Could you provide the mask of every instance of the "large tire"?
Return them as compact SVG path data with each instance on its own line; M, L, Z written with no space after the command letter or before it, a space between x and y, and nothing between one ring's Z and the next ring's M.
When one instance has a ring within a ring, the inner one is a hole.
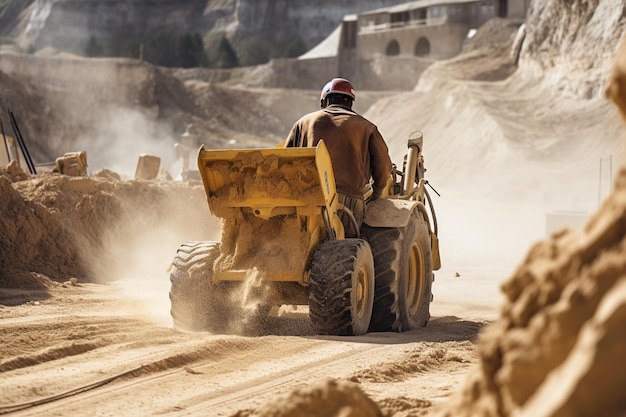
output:
M320 244L313 256L310 271L309 309L312 326L318 334L333 335L360 335L367 332L371 318L374 292L374 262L369 244L361 239L348 239L336 241L330 241Z
M180 246L172 263L170 274L171 287L169 295L171 303L171 313L175 327L184 330L221 332L224 327L223 313L225 308L222 304L217 293L218 289L211 281L213 272L213 264L219 255L219 243L213 242L189 242Z
M404 228L376 228L363 225L362 235L369 243L373 252L376 275L374 305L369 331L390 331L401 332L425 326L430 318L429 308L432 297L432 283L433 279L430 238L428 223L419 210L415 209L412 213L409 223Z

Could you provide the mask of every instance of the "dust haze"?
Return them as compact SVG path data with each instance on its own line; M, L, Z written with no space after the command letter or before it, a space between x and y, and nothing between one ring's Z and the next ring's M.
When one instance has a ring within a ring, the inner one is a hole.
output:
M421 130L424 135L424 162L427 170L425 177L440 196L432 188L428 190L435 203L435 209L439 225L442 268L436 275L445 279L453 277L457 284L464 279L490 279L493 284L501 283L518 267L529 247L559 229L567 227L580 230L589 217L609 195L610 185L623 161L623 131L615 108L603 97L582 101L546 91L544 86L533 84L518 72L504 81L463 83L454 79L438 79L437 73L445 70L445 65L434 64L423 76L413 92L405 93L376 102L365 114L378 125L389 146L393 161L398 164L406 151L406 139L412 130ZM440 281L432 287L437 298L437 287L445 284ZM548 221L557 218L555 225Z
M201 185L196 185L190 194L181 183L181 188L171 190L172 195L161 195L155 190L141 190L138 186L130 188L122 199L120 215L111 221L110 225L102 235L102 243L88 259L92 260L90 267L97 283L112 283L120 288L122 292L140 308L139 312L149 316L164 327L172 327L168 296L170 284L169 277L170 264L179 246L185 242L195 240L208 240L219 241L221 234L221 222L210 214Z
M235 134L237 147L271 142L267 138L284 137L297 117L318 107L318 86L298 92L247 87L245 77L222 86L161 73L140 62L110 60L58 60L58 55L32 57L52 64L40 78L25 70L23 76L45 91L46 106L26 101L18 115L25 125L39 126L45 116L56 154L87 149L90 177L78 178L49 174L30 176L14 164L0 169L1 216L0 281L3 343L0 347L0 411L24 415L83 415L86 409L107 416L177 414L258 417L295 415L297 409L330 410L326 415L475 417L486 416L624 415L623 351L626 185L624 162L624 127L614 106L601 93L609 59L626 23L621 8L606 0L596 8L586 2L532 1L529 28L518 66L501 69L504 46L498 58L475 51L428 67L413 90L373 93L356 86L360 111L378 126L389 146L393 162L401 166L410 132L423 131L425 166L438 223L442 268L435 273L429 326L404 333L371 333L353 338L316 336L309 326L305 309L282 306L264 322L254 322L264 294L257 274L251 269L247 289L233 303L244 311L229 334L187 333L171 328L168 267L181 242L222 239L222 223L209 213L205 192L200 181L132 180L139 153L161 156L162 168L177 176L173 145L188 122L227 145ZM573 214L586 225L549 225L550 214ZM96 173L103 168L123 174L122 182ZM626 84L626 64L613 87ZM502 25L496 25L486 38L495 40ZM507 75L488 82L483 75L498 73ZM27 108L37 109L37 118L27 119Z
M86 150L89 156L89 166L93 172L105 168L114 171L127 178L134 178L139 154L144 154L158 156L161 160L161 168L167 171L174 177L180 174L182 164L176 159L174 145L183 132L174 132L170 126L150 120L139 110L130 108L109 108L95 124L93 135L86 139L78 141L74 146Z

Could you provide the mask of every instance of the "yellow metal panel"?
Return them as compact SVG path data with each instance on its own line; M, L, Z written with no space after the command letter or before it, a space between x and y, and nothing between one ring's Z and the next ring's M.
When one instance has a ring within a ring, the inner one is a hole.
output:
M336 185L331 160L326 146L323 140L321 140L316 148L315 157L316 164L319 175L326 206L330 208L332 200L335 198L336 190Z
M320 142L316 148L286 148L219 150L206 150L203 146L198 152L198 167L202 178L211 212L226 221L222 233L222 255L216 265L215 281L244 281L252 267L268 281L296 281L304 284L307 261L321 240L327 236L323 213L328 212L330 222L337 231L337 238L343 238L343 229L337 215L337 201L336 186L330 156L324 143Z
M225 207L259 207L259 212L272 213L274 207L294 207L310 205L319 207L327 205L334 193L334 179L327 150L324 145L317 148L284 148L225 150L206 150L203 146L198 152L198 166L203 182L211 210L216 216L223 216Z
M431 246L432 266L432 270L439 270L441 267L441 262L440 255L438 238L436 234L431 232Z

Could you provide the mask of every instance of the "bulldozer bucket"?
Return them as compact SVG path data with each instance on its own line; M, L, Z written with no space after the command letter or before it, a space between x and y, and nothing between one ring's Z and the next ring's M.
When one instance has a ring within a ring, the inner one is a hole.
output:
M317 148L281 148L234 150L207 150L202 145L198 155L198 167L202 178L210 209L213 214L222 218L229 216L228 209L239 208L250 208L255 215L266 219L278 214L284 214L289 211L294 212L297 208L320 207L330 207L335 196L335 181L329 155L325 145L321 143Z
M282 281L305 281L306 262L318 243L331 233L343 238L343 229L341 225L328 220L336 218L337 204L335 181L330 157L324 143L320 142L316 148L285 148L226 150L208 150L201 146L198 155L198 167L204 185L210 211L216 216L224 220L221 251L215 280L243 280L247 269L256 268L265 272L266 279Z

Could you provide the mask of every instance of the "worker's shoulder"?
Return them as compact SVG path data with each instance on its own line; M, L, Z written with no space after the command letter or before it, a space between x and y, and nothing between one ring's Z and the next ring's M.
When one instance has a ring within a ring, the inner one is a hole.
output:
M301 116L297 123L301 123L308 120L314 120L325 115L326 114L323 109L319 110L318 110L307 113Z

